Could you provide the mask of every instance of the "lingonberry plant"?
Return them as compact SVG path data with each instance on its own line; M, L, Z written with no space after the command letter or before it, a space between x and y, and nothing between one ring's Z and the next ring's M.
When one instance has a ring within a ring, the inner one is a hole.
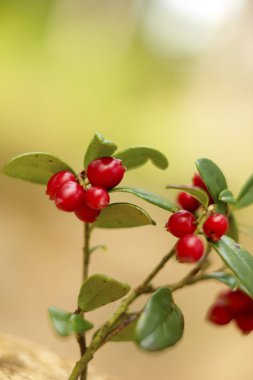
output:
M196 161L197 170L190 185L168 185L167 189L175 189L179 191L175 205L165 197L136 187L117 187L127 172L144 164L149 160L159 169L166 169L168 165L167 158L157 150L146 146L134 147L118 152L115 144L96 133L87 148L84 158L83 170L78 174L65 162L47 153L28 153L15 157L4 166L3 171L6 175L46 186L45 193L58 209L72 213L83 222L84 230L83 267L82 283L77 298L77 310L67 311L54 307L49 307L49 316L57 333L62 336L74 334L80 348L80 356L68 380L87 379L87 367L97 350L108 342L132 341L145 351L157 351L166 349L174 345L182 338L184 329L184 319L181 310L174 302L173 293L179 289L206 280L216 280L226 285L229 289L219 295L207 315L208 320L217 325L225 325L234 320L240 330L245 334L253 331L253 256L238 243L238 226L234 215L236 211L253 203L253 174L246 182L235 199L228 187L226 180L222 172L215 163L205 157ZM102 274L89 275L89 268L92 255L99 246L91 247L91 235L96 229L103 228L118 229L156 224L147 212L138 205L126 202L114 202L110 200L115 192L129 193L164 210L165 231L178 238L177 242L163 257L139 285L131 290L129 285ZM175 283L155 285L153 280L174 256L181 263L191 263L189 273ZM112 315L94 333L88 344L85 332L92 329L94 324L85 318L89 312L122 298L121 303ZM139 310L132 311L130 307L142 294L150 294L149 301ZM212 257L217 254L223 264L220 269L212 269Z

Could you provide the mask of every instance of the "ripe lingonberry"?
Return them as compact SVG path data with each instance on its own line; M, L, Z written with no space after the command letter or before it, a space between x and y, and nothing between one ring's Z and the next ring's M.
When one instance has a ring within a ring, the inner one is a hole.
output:
M58 208L64 211L68 211L69 212L73 211L80 205L83 200L85 195L85 191L81 185L76 182L72 181L68 181L63 184L57 191L55 197L55 203L57 207Z
M177 200L180 206L184 209L188 211L193 212L199 207L199 203L198 200L189 194L185 192L180 192L178 195Z
M187 235L178 240L176 247L176 257L179 262L184 263L190 263L198 261L203 255L204 253L204 245L203 243L198 236L194 235Z
M104 188L98 187L92 187L88 189L86 193L86 202L89 207L96 210L101 210L106 207L107 207L110 201L110 197L108 193Z
M233 316L233 314L230 308L226 305L221 304L219 303L215 303L210 309L207 316L207 319L211 322L217 325L223 325L227 324L232 320Z
M93 186L101 187L107 189L113 188L119 184L123 177L126 169L122 164L121 160L111 157L102 157L93 161L88 165L87 170L87 176L90 182Z
M52 201L55 197L55 195L58 189L66 182L71 181L75 181L75 176L72 172L65 170L54 174L49 180L47 184L46 194L50 196L49 197Z
M191 234L196 230L196 223L195 225L196 220L195 216L189 212L185 210L181 210L171 215L166 225L165 224L165 228L175 236L180 238L186 235Z
M216 213L216 214L209 216L203 225L203 230L206 236L212 240L212 241L216 242L225 234L228 229L228 221L227 217L222 214Z
M239 311L234 317L235 320L237 325L243 333L247 334L253 330L253 310L241 310L243 311Z
M234 291L232 290L227 291L226 296L228 306L230 307L234 314L235 313L236 313L243 310L253 310L253 301L248 295L241 291L241 290L238 289Z
M91 208L84 202L75 210L75 215L82 221L88 223L92 223L96 220L100 213L100 211L99 210L95 210Z

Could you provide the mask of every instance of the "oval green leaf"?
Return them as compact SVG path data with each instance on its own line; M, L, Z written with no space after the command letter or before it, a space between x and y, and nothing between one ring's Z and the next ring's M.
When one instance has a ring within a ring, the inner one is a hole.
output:
M103 210L97 220L94 224L95 227L104 228L125 228L141 226L148 225L155 225L155 222L151 218L148 213L138 206L134 205L130 203L113 203Z
M107 304L115 301L125 296L129 292L130 288L128 284L120 282L104 275L96 274L89 277L82 285L79 293L78 300L78 306L83 312L87 312L98 308Z
M151 297L147 303L142 314L139 318L136 326L135 335L136 343L142 348L149 351L153 351L162 350L175 344L182 338L184 327L184 319L181 311L173 302L171 292L168 288L159 288Z
M229 228L226 234L228 236L238 242L239 237L239 233L237 223L233 213L231 213L228 217L229 224Z
M178 207L174 205L166 198L145 190L137 188L129 187L117 187L113 189L112 188L111 192L123 192L130 193L154 205L171 212L175 212L178 211Z
M38 184L46 184L52 175L63 170L68 170L74 173L73 169L63 161L47 153L39 152L33 152L31 153L27 153L17 156L12 159L4 166L2 170L4 174L8 175L8 176Z
M86 168L90 162L100 157L111 156L117 149L117 145L114 143L104 138L100 133L96 132L87 149L85 154L84 161L84 167Z
M185 192L190 194L200 202L204 208L207 208L209 203L209 197L207 193L203 190L198 187L185 185L177 185L171 184L173 185L167 185L166 188L168 189L172 189L181 190Z
M139 146L135 147L132 147L114 155L115 158L121 159L123 164L128 170L133 169L145 164L149 159L157 168L165 170L168 166L168 161L165 155L159 151L150 147L146 146Z
M238 209L245 207L253 203L253 174L252 174L243 186L237 198L235 206Z
M221 192L219 195L219 200L225 203L232 204L234 204L236 202L231 191L227 189L226 189L222 191Z
M220 193L224 190L227 189L227 185L225 177L220 169L215 163L210 160L206 158L201 158L196 161L196 165L200 175L207 187L207 188L215 203L217 212L225 214L227 209L227 207L219 198Z
M211 243L213 247L227 266L245 288L245 289L250 296L253 297L253 258L250 253L243 248L235 241L227 236L223 236L217 243Z
M72 313L56 308L57 307L51 307L47 310L49 311L49 316L56 332L61 336L69 336L71 333L75 333L80 334L86 331L87 331L93 327L92 323L86 320L79 315L74 313L73 315Z

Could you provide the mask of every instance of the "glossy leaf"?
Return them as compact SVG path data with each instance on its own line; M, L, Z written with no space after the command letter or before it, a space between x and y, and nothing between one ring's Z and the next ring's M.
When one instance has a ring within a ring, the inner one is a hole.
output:
M183 316L180 310L173 302L171 292L168 288L159 288L151 297L147 303L143 312L139 318L136 326L135 335L135 339L138 345L145 350L152 351L162 350L175 344L182 338L184 327L184 321Z
M129 187L116 187L110 192L123 192L130 193L154 205L171 212L176 212L178 209L178 207L174 205L166 198L145 190L137 188Z
M226 234L228 236L238 242L239 237L239 233L237 223L235 217L233 213L231 213L228 218L229 224L229 228Z
M96 132L87 149L85 154L84 161L84 167L86 168L90 162L100 157L110 156L114 155L113 154L117 149L117 145L114 143L104 138L100 133Z
M206 158L201 158L196 161L196 165L200 175L206 185L209 192L215 202L217 212L225 214L227 209L227 207L219 198L220 193L224 190L227 189L227 185L226 180L222 172L216 164L210 160Z
M155 222L151 218L148 213L138 206L128 203L113 203L103 210L95 223L94 222L95 227L104 228L124 228L141 226L148 225L155 225Z
M46 184L52 175L63 170L68 170L74 173L73 169L63 161L47 153L39 152L33 152L31 153L27 153L17 156L12 159L4 166L2 170L4 174L8 175L8 176L38 184Z
M125 314L118 322L116 328L115 326L116 331L118 329L120 332L110 338L109 341L114 342L125 342L134 341L135 335L135 330L137 322L137 318L132 318L131 314Z
M206 209L209 203L209 197L207 193L203 190L198 187L185 185L169 185L165 188L172 189L181 190L187 193L188 193L198 200Z
M128 170L136 168L144 164L149 160L157 167L164 170L168 167L168 161L165 155L159 151L150 147L144 146L139 146L135 147L132 147L114 155L116 158L121 159L123 164Z
M234 204L235 202L235 200L231 191L227 189L226 189L222 191L221 192L219 195L219 200L225 203Z
M57 333L61 336L67 336L71 334L71 333L75 333L80 334L86 331L87 331L93 327L93 324L80 316L80 315L71 313L54 307L50 307L48 311L49 311L49 315L53 325Z
M241 208L245 207L253 203L253 173L248 179L242 188L237 198L235 207L238 209Z
M250 253L243 248L235 241L227 236L223 236L217 243L212 243L213 247L222 259L227 266L238 279L245 288L248 294L253 298L253 258Z
M104 275L96 274L89 277L82 285L79 293L78 300L78 305L80 309L84 312L90 311L117 300L123 297L127 294L131 287L128 284L120 282Z

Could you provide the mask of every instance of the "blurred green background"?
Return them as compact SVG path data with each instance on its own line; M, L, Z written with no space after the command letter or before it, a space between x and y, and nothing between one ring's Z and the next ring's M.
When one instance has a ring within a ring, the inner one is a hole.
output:
M133 145L149 145L159 149L167 155L171 167L165 172L159 171L149 164L125 176L124 183L145 188L173 198L175 194L164 190L167 183L189 183L195 170L194 160L201 157L208 157L217 163L226 174L230 188L236 193L252 171L253 149L253 96L252 2L240 0L205 1L195 0L91 0L29 0L0 0L0 158L1 166L15 154L31 151L46 151L62 158L77 170L82 169L82 160L85 149L96 130L118 144L120 149ZM46 200L43 187L32 185L1 176L1 253L0 322L1 330L36 341L66 356L77 357L78 351L74 340L58 341L50 329L46 312L48 306L53 305L74 311L81 274L81 247L82 225L71 215L59 212ZM170 378L185 379L252 380L251 357L253 346L251 336L241 336L234 326L218 329L204 322L206 311L220 286L216 284L202 284L193 288L178 292L175 299L185 313L186 329L184 340L175 348L160 354L148 355L130 346L110 344L99 352L93 364L103 371L118 375L122 380L153 379L166 380ZM108 244L108 253L98 252L94 257L93 273L105 273L136 285L167 250L174 240L162 229L169 215L148 205L148 210L157 221L157 226L123 231L98 231L93 238L95 242ZM188 269L173 262L160 276L160 281L171 282ZM99 325L116 306L107 306L89 318ZM251 208L238 213L238 220L253 225ZM250 249L253 245L249 238L242 236L243 243Z

